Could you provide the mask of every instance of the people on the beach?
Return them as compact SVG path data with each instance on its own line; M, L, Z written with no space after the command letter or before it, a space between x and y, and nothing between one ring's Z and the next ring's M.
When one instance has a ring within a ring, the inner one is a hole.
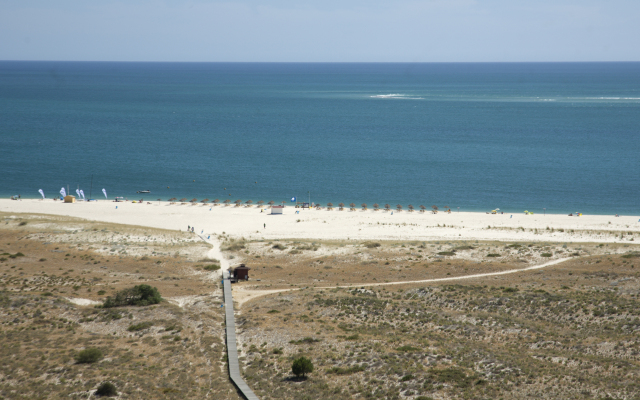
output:
M264 229L266 229L266 223L264 223Z

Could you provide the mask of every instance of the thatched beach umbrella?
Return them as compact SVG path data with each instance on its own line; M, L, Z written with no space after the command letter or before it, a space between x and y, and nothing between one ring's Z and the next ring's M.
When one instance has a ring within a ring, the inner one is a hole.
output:
M253 202L251 201L253 200L249 200L244 203L247 204L247 207L250 207Z
M432 205L431 207L432 209L432 211L435 215L438 211L438 207L436 205Z
M174 197L169 199L170 204L174 204L174 202L178 199Z
M367 210L367 205L366 203L362 203L361 206L364 212L365 211Z
M338 204L339 208L339 211L342 211L344 208L344 202L343 204L342 202Z
M234 202L236 205L235 207L240 207L240 205L242 202L243 201L239 199Z
M402 211L402 205L398 204L396 205L397 211Z
M219 201L219 199L215 199L214 201L213 199L213 204L216 205L218 205Z
M160 204L161 199L157 199L157 200Z
M414 210L414 209L413 205L409 204L411 205L408 205L409 212L413 212Z
M321 210L322 208L321 204L320 203L316 203L315 206L315 207L317 210Z
M327 208L328 210L332 210L333 208L333 203L329 202L328 204L327 202Z
M202 205L206 205L209 201L209 199L208 198L204 199L200 202L204 204Z
M389 211L390 210L390 206L389 204L385 204L384 208L385 206L385 211Z
M197 203L197 199L195 198L194 198L189 201L193 204L191 205L195 205Z
M228 206L231 201L232 200L227 199L222 202L226 205L224 206Z
M258 206L258 207L262 207L264 203L265 202L261 200L257 202Z
M276 203L272 200L267 203L270 207L272 206L274 206L272 205Z
M425 213L424 212L426 208L424 205L421 205L419 206L421 210L420 211L421 213Z
M350 211L355 211L355 209L356 205L354 203L350 203L349 205L350 207Z
M182 204L186 204L184 203L188 200L185 198L183 198L179 200L181 203Z
M286 203L286 199L285 201L281 201L281 204L284 206Z
M378 211L379 207L379 204L378 203L374 203L373 208L374 206L374 211Z

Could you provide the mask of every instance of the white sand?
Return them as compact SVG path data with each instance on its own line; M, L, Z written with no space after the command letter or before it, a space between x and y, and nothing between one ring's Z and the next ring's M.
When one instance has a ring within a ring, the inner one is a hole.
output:
M487 240L514 241L595 242L622 242L632 244L640 244L640 216L610 216L584 215L580 217L563 215L488 214L464 212L447 214L442 212L436 214L404 211L400 212L366 211L311 210L301 209L298 215L294 207L286 207L283 215L269 215L267 208L264 212L257 208L170 204L166 202L147 204L104 201L69 204L51 200L28 200L16 201L0 199L0 212L19 213L62 215L100 221L185 231L188 225L194 226L198 234L204 231L203 237L212 236L208 242L215 246L214 236L223 233L236 237L244 237L248 239L277 239L282 238L356 240ZM218 249L214 248L210 255L223 259ZM625 238L619 238L623 231Z

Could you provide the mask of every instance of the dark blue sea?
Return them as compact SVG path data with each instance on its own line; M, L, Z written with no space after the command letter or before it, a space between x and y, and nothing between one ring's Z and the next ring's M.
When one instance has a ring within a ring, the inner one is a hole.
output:
M0 196L38 197L41 188L49 198L58 195L61 187L82 188L88 197L103 198L102 187L110 197L159 199L180 198L283 201L295 196L299 201L391 204L460 207L460 211L485 211L498 207L507 212L529 211L555 213L640 214L640 63L438 63L434 64L334 63L113 63L91 62L0 62ZM148 189L152 193L142 196L135 191Z

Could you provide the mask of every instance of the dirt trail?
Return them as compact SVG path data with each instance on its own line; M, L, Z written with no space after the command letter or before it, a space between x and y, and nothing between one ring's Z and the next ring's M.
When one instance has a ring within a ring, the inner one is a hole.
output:
M312 287L314 289L329 289L342 288L365 287L422 283L427 283L451 281L480 278L518 273L523 272L540 269L559 264L573 258L562 258L542 264L525 268L478 274L453 277L428 279L424 280L377 283L358 284L354 284L338 286ZM283 292L305 289L305 288L280 289L274 290L252 290L244 288L237 288L234 292L234 301L240 306L246 302L262 296Z

